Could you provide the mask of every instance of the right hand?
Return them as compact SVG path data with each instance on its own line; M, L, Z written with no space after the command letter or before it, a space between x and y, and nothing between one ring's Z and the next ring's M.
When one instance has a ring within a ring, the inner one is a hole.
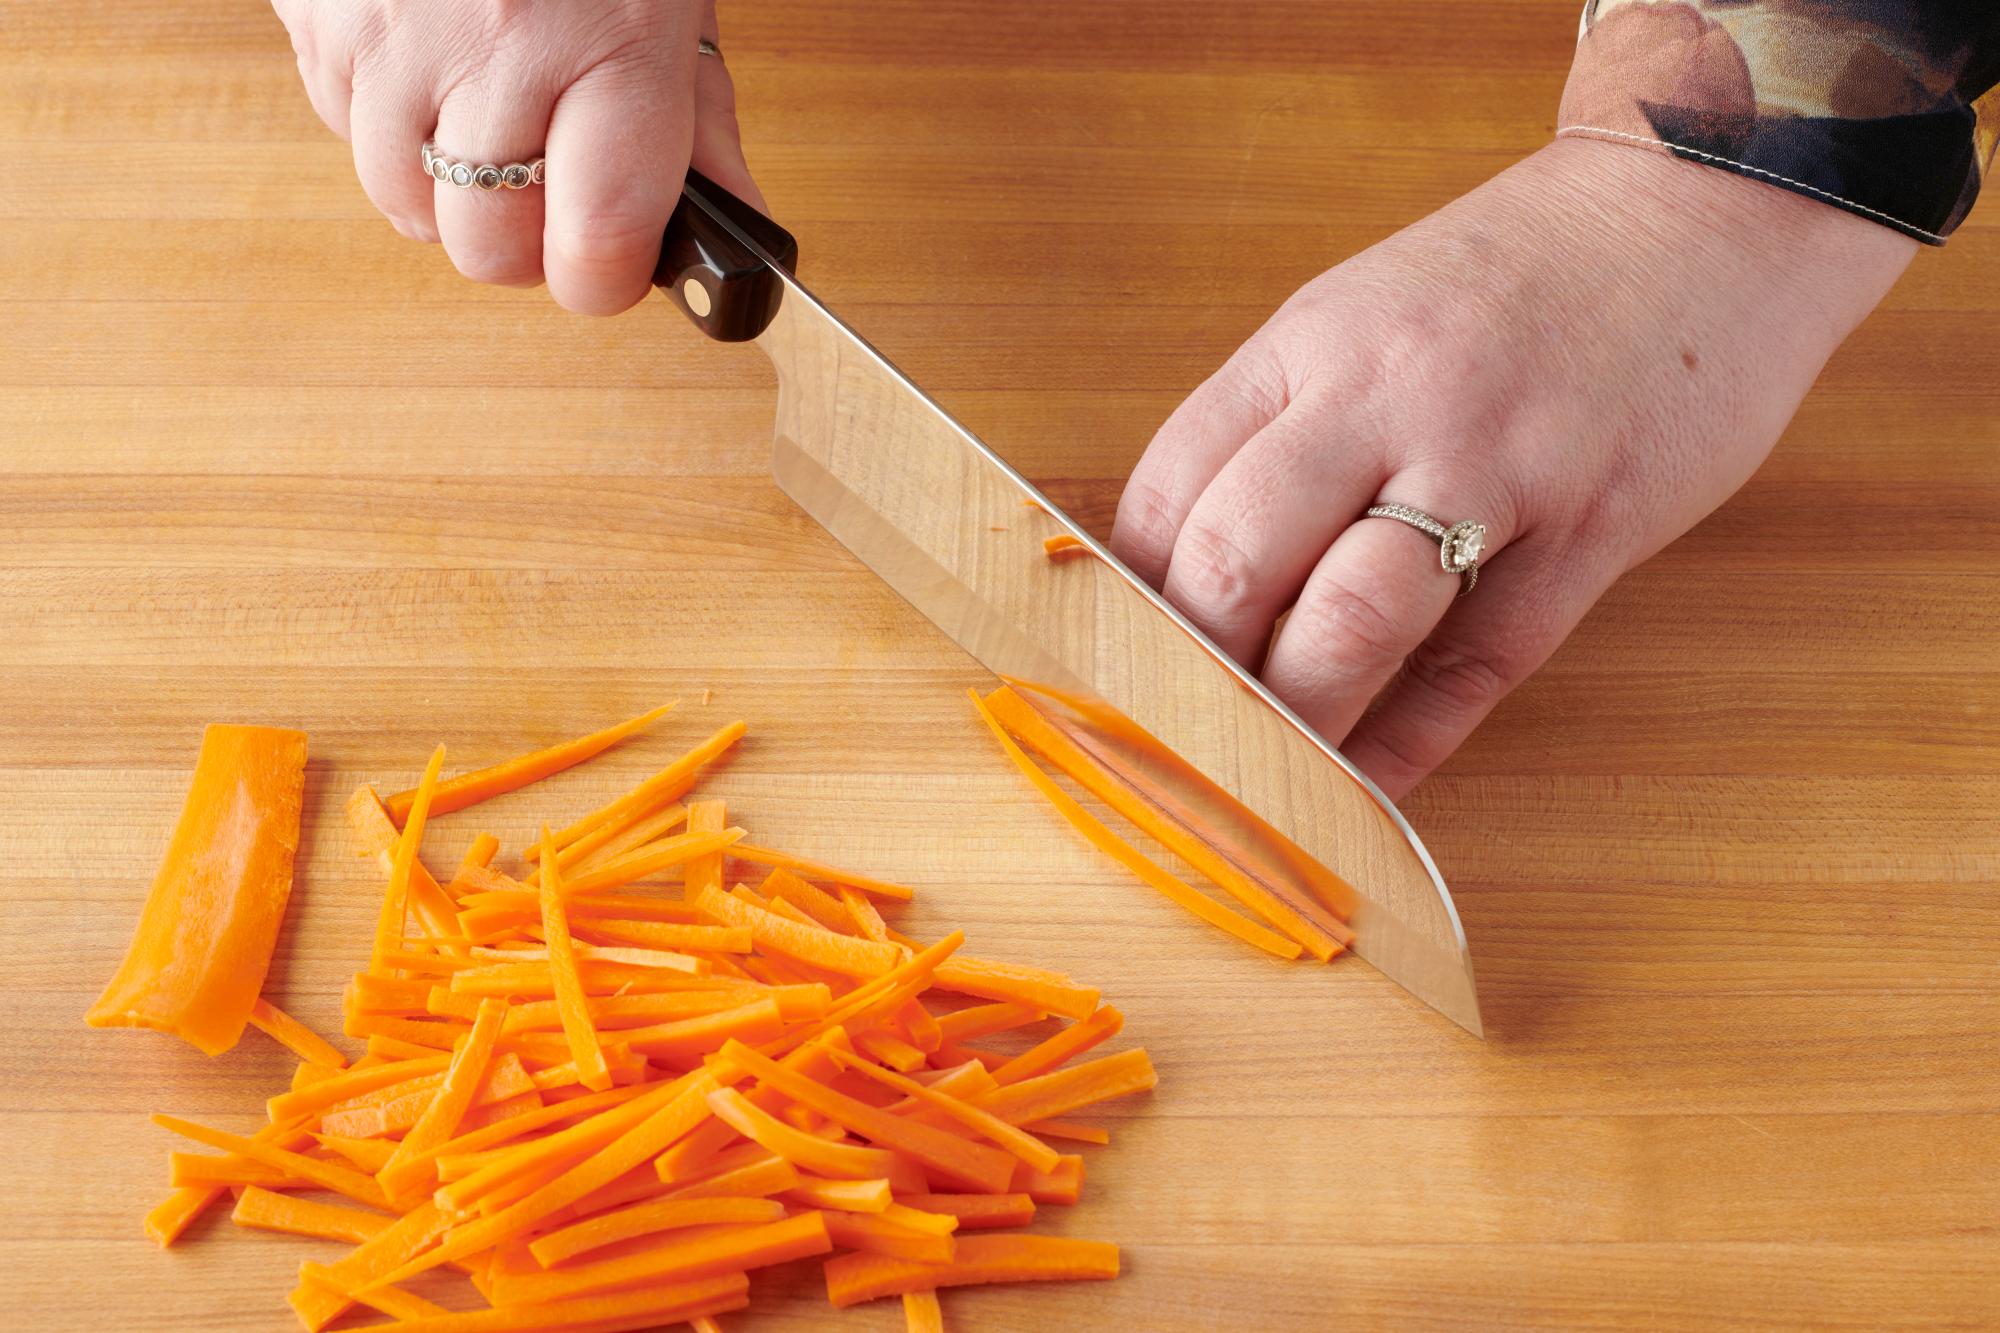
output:
M665 227L690 164L728 190L764 208L743 158L729 73L721 59L697 56L697 39L717 40L713 0L340 0L273 0L294 44L309 97L325 124L352 143L357 173L369 198L404 236L442 244L460 272L477 281L523 287L547 282L557 302L578 313L613 314L634 305L649 289ZM500 164L546 155L547 185L488 192L436 182L423 170L419 154L427 137L451 158Z

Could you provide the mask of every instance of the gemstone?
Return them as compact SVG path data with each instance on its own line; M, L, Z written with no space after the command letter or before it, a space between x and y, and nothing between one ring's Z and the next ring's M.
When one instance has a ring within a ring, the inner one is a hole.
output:
M1487 531L1482 527L1474 527L1461 534L1457 542L1457 552L1460 560L1468 564L1478 561L1482 553Z

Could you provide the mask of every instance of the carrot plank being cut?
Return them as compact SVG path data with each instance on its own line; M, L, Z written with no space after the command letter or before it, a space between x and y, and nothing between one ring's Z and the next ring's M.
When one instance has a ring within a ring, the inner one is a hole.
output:
M130 947L111 981L85 1016L89 1026L141 1026L176 1034L211 1057L235 1046L255 1007L284 918L299 839L306 753L306 735L286 729L218 724L207 727L180 817L147 897Z
M623 740L642 732L677 705L672 701L633 718L588 735L509 759L499 764L451 778L439 784L430 809L433 815L450 814L556 774L591 758ZM399 826L406 820L416 796L414 789L392 795L384 802L390 816Z

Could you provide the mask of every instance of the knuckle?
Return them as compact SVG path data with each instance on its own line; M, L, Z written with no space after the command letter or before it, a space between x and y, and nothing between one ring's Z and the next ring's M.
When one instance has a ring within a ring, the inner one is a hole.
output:
M1257 577L1257 562L1234 537L1214 525L1193 521L1182 529L1175 544L1169 578L1169 593L1199 620L1227 623L1233 621L1253 595Z
M1320 672L1336 676L1379 677L1394 669L1410 649L1410 633L1376 597L1346 584L1321 581L1308 588L1293 611L1286 630Z
M1527 676L1530 669L1523 655L1507 651L1489 652L1470 651L1444 641L1432 639L1415 647L1404 662L1406 680L1455 712L1483 710L1494 703Z
M539 281L541 277L540 267L533 257L502 248L462 246L451 252L452 263L462 275L473 281L489 285L516 286Z
M1169 552L1178 529L1179 510L1167 493L1157 486L1139 477L1134 477L1127 485L1120 499L1113 536L1113 545L1120 552L1158 560Z

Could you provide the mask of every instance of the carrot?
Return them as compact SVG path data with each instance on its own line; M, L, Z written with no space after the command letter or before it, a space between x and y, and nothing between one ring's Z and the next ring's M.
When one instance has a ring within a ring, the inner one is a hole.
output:
M899 1009L895 1017L897 1023L904 1031L910 1043L925 1055L933 1054L943 1043L943 1035L936 1019L920 1000L912 1000Z
M907 887L841 870L816 862L759 846L738 843L729 850L729 857L765 867L788 869L808 879L850 886L878 896L903 901L913 900L914 892Z
M904 1293L902 1297L905 1317L906 1333L944 1333L942 1310L935 1290Z
M439 745L430 757L396 845L389 879L377 922L370 971L385 972L384 954L400 945L404 937L410 901L409 886L446 747Z
M382 1288L368 1293L363 1303L398 1320L411 1320L450 1313L445 1308L414 1294L395 1288ZM303 1281L324 1283L331 1271L327 1266L308 1261L301 1264L300 1273Z
M1053 1070L1074 1057L1096 1047L1121 1032L1124 1021L1122 1013L1112 1006L1104 1006L1086 1018L1072 1024L993 1071L994 1080L1002 1085L1021 1082Z
M651 726L679 703L675 700L603 730L553 746L514 757L499 764L455 777L438 785L430 813L444 816L551 776L584 761ZM415 803L415 790L394 794L385 803L391 819L403 825Z
M579 928L604 940L640 947L660 949L699 950L732 953L750 953L754 948L751 930L746 927L726 927L609 919L591 920L586 919Z
M319 1131L312 1136L324 1147L344 1158L366 1174L374 1175L384 1167L398 1146L396 1142L384 1139L349 1137Z
M812 1208L862 1213L882 1213L892 1201L891 1182L887 1178L847 1180L831 1180L802 1176L797 1186L786 1192L786 1199Z
M260 997L255 1000L247 1020L306 1062L336 1069L346 1067L347 1059L340 1051L297 1020Z
M717 1048L725 1038L737 1038L753 1042L768 1041L782 1034L786 1023L777 1000L764 996L740 1007L685 1019L621 1032L621 1036L653 1062L673 1064L695 1059Z
M968 691L975 707L1008 758L1065 820L1092 844L1170 900L1205 921L1266 952L1289 959L1298 957L1303 947L1297 939L1278 934L1203 895L1142 854L1095 817L1044 773L1018 746L976 691Z
M947 1214L958 1219L960 1230L1029 1226L1035 1214L1035 1200L1026 1193L1002 1194L916 1194L903 1196L900 1201L912 1208L929 1212Z
M436 1092L387 1165L376 1176L388 1198L398 1200L432 1174L426 1164L432 1151L454 1136L485 1076L505 1018L505 1004L497 999L484 1000L467 1038L457 1049ZM593 1039L593 1050L602 1056Z
M837 1309L886 1296L950 1286L1035 1281L1115 1279L1119 1271L1119 1248L1111 1243L1050 1236L1010 1235L969 1237L957 1242L957 1255L949 1264L927 1264L864 1253L849 1254L825 1265L829 1300Z
M707 888L722 889L723 855L717 852L691 859L684 869L682 898L694 902ZM725 803L718 799L696 801L690 804L687 825L688 832L720 832L728 826Z
M353 1303L349 1292L365 1287L381 1285L373 1280L385 1274L433 1241L447 1223L434 1205L422 1204L327 1268L321 1277L300 1282L287 1299L311 1333L319 1333Z
M507 1305L549 1302L645 1283L683 1282L725 1273L733 1274L828 1252L833 1246L823 1213L814 1212L763 1225L729 1229L652 1247L632 1254L525 1276L500 1275L493 1284L494 1299Z
M678 801L694 785L691 777L677 790L661 794L661 808L628 823L618 822L608 823L561 849L558 855L558 866L560 870L582 872L621 858L636 849L663 838L686 822L689 810Z
M1039 1173L1023 1165L1018 1166L1009 1190L1016 1193L1025 1193L1037 1204L1073 1205L1079 1200L1085 1170L1083 1158L1073 1155L1064 1155L1057 1171L1049 1173Z
M930 1126L898 1116L841 1094L744 1046L733 1039L722 1048L722 1058L756 1078L761 1083L884 1148L907 1155L945 1177L988 1192L1002 1191L1011 1177L1011 1164L1003 1153Z
M389 1325L398 1333L618 1333L688 1321L748 1306L747 1280L741 1272L731 1272L668 1285L548 1301L530 1306L513 1305L479 1311L434 1315Z
M882 1177L892 1167L892 1154L883 1150L830 1141L802 1132L768 1114L733 1089L720 1089L708 1095L709 1106L717 1118L748 1139L799 1167L827 1177L861 1180Z
M836 1054L836 1063L914 1098L956 1120L1036 1170L1045 1172L1054 1170L1059 1162L1059 1154L1024 1131L989 1112L916 1081L864 1061Z
M749 928L758 947L846 976L872 980L894 969L901 960L900 951L893 945L848 937L787 919L711 887L696 900L697 909L726 925Z
M975 1105L1017 1125L1061 1116L1080 1107L1150 1089L1156 1085L1157 1077L1144 1048L1136 1048L1108 1057L1059 1070L997 1089L972 1099Z
M598 893L625 886L734 845L745 835L738 827L711 832L688 832L668 837L579 875L567 884L566 892Z
M1057 1119L1049 1119L1022 1126L1028 1131L1041 1137L1065 1139L1106 1146L1110 1141L1109 1131L1101 1127Z
M851 918L858 933L868 939L887 943L889 938L886 924L871 900L857 890L840 884L837 888L840 901Z
M402 1060L362 1067L358 1066L298 1090L277 1095L267 1101L267 1115L273 1125L304 1116L320 1113L349 1099L365 1095L426 1075L441 1074L449 1065L449 1055L427 1055L423 1058Z
M772 869L758 889L764 898L788 902L823 928L842 934L858 933L853 915L842 901L806 881L786 868Z
M253 1186L241 1192L231 1219L240 1226L359 1244L391 1225L392 1219L377 1214L311 1200L293 1198Z
M763 1150L757 1145L746 1143L742 1147L755 1155L748 1158L735 1158L726 1153L720 1162L711 1164L712 1169L695 1180L676 1185L660 1182L669 1198L764 1197L793 1190L801 1185L802 1178L792 1163Z
M1329 913L1318 913L1319 920L1310 919L1254 878L1244 873L1208 844L1129 789L1010 688L1002 686L983 699L984 707L1015 739L1059 769L1153 839L1184 860L1244 906L1257 913L1320 960L1327 961L1352 940L1352 932Z
M686 754L620 797L556 833L555 840L559 847L569 846L585 835L608 823L644 818L661 804L678 798L687 788L674 789L735 744L746 732L747 726L739 720L725 726ZM542 855L538 847L530 847L525 854L531 861Z
M362 854L372 857L386 876L393 873L396 851L402 837L399 828L389 817L374 789L364 785L351 795L346 807L350 827L362 844ZM448 935L454 931L454 900L437 882L419 858L411 866L409 888L411 909L427 935L438 938Z
M955 1258L956 1240L949 1234L939 1235L907 1229L873 1215L834 1211L819 1213L834 1246L929 1264L948 1264Z
M638 1236L695 1226L779 1222L785 1215L784 1204L760 1198L704 1197L700 1198L656 1200L596 1216L538 1238L527 1247L544 1268L552 1268L577 1255Z
M611 1087L611 1077L587 1009L582 981L579 974L560 885L555 842L546 824L541 833L540 898L543 931L549 947L547 965L568 1044L584 1085L597 1092Z
M371 1206L384 1206L387 1201L376 1181L351 1169L281 1148L265 1141L215 1130L160 1113L151 1115L153 1123L190 1139L282 1169L286 1173Z
M1042 1021L1047 1016L1043 1011L1006 1002L972 1006L952 1013L939 1016L936 1020L942 1044L951 1045Z
M236 1045L258 999L284 917L299 838L306 753L306 735L285 729L215 724L207 727L181 812L120 967L85 1016L90 1027L144 1027L175 1034L212 1057Z
M172 1188L205 1187L240 1188L254 1186L270 1189L292 1189L306 1187L309 1183L278 1168L258 1163L234 1154L215 1156L175 1151L169 1154L169 1183Z
M1005 1001L1071 1018L1086 1018L1097 1006L1101 994L1093 988L1080 987L1061 974L1040 969L960 957L938 967L935 977L937 987L990 1000Z

